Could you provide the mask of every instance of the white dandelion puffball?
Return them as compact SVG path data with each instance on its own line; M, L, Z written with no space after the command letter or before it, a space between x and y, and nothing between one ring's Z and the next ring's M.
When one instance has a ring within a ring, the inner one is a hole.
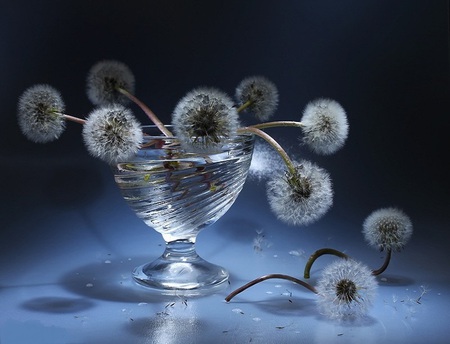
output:
M271 117L274 113L278 105L279 95L275 84L266 78L261 76L254 76L243 79L236 89L236 98L240 106L250 101L250 104L247 109L253 113L259 120L264 121Z
M412 235L413 231L412 223L409 217L402 211L396 208L391 207L379 209L371 213L366 219L363 224L363 233L366 240L370 245L381 250L392 250L398 251L402 250Z
M279 219L288 224L295 225L307 225L316 221L324 215L332 205L333 199L333 193L331 180L328 173L323 169L308 161L302 161L298 163L294 162L296 171L296 175L286 172L275 174L267 184L267 195L270 206Z
M21 132L30 140L37 143L45 143L58 139L65 129L65 120L63 116L65 105L59 92L51 86L44 84L40 84L28 88L19 98L17 114L18 122Z
M83 137L86 147L90 154L111 164L126 160L132 157L138 150L142 142L143 136L141 126L135 118L130 110L120 105L112 105L103 107L93 111L88 117L83 127Z
M357 318L366 315L372 304L375 297L378 285L374 276L369 268L363 264L350 259L339 259L324 268L316 288L318 295L317 303L320 313L332 319L348 319Z
M308 103L304 110L302 119L303 141L309 146L311 150L318 154L327 155L333 154L343 146L348 136L348 132L349 128L346 113L340 104L333 100L321 98Z
M226 94L219 90L212 88L203 87L191 91L180 100L173 111L172 117L172 121L175 135L178 137L184 149L195 152L204 153L214 152L228 139L235 137L239 124L237 112L232 101Z
M277 152L268 144L263 140L257 140L255 143L250 167L248 173L249 177L255 179L259 181L266 179L271 176L275 173L279 173L283 170L284 164L283 160Z
M95 105L106 105L116 103L125 104L129 101L128 98L118 91L118 88L124 89L130 93L134 93L135 78L128 66L127 66L121 62L112 60L105 60L97 63L92 67L87 76L87 95L90 101Z

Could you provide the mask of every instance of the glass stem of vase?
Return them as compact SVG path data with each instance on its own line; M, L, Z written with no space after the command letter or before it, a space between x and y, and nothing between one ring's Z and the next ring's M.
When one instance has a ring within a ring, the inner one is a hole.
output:
M193 260L198 258L198 254L196 253L195 240L185 239L180 239L182 240L177 240L166 242L165 250L163 254L163 258L170 260L179 260L186 261Z

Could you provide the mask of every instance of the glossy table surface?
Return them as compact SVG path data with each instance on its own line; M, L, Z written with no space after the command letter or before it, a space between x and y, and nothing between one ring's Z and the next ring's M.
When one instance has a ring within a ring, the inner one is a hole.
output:
M252 279L268 273L282 273L301 278L306 260L314 250L324 247L334 247L374 267L382 263L384 256L366 245L360 232L360 221L340 215L333 210L316 224L303 228L285 226L276 220L264 201L254 203L254 199L265 199L264 183L250 178L233 207L216 223L199 234L197 245L198 253L208 260L226 267L230 273L230 284L217 294L193 298L154 295L134 283L130 274L134 267L157 257L163 250L162 237L139 221L126 205L110 179L110 170L99 168L98 184L83 181L87 170L79 169L78 188L92 191L76 199L55 194L44 201L8 223L10 235L24 236L13 244L13 251L5 241L0 272L1 282L0 343L23 343L275 343L307 342L312 343L378 343L388 341L392 343L443 343L450 332L448 327L450 295L447 242L422 234L433 220L415 219L415 235L402 253L394 253L389 269L378 278L379 285L377 298L367 317L355 322L329 320L319 314L315 303L316 295L290 281L271 279L250 288L227 303L223 300L229 292ZM336 258L323 255L313 267L309 283L314 284L322 268ZM433 223L434 232L444 231L445 224ZM29 184L30 190L38 194L42 184ZM20 202L33 203L31 195L29 200Z

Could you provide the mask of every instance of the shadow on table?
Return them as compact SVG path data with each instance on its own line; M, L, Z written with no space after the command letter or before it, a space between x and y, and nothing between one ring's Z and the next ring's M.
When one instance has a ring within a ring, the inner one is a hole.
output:
M38 297L27 301L22 304L22 308L32 311L49 313L54 314L59 314L74 313L86 310L93 307L94 303L86 298L79 298L57 297Z
M194 295L187 296L180 294L172 294L166 295L159 291L144 287L136 283L133 279L131 275L132 270L148 260L148 257L131 258L117 259L113 262L103 263L99 262L81 266L65 274L58 283L67 290L78 295L92 299L120 302L141 303L147 303L168 302L182 298L187 298L192 299L208 295L202 295L198 296Z

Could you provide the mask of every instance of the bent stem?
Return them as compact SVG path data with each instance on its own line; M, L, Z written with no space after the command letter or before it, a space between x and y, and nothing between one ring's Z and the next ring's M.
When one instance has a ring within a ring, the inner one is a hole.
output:
M252 133L260 137L268 142L279 154L282 158L289 171L292 175L296 175L296 170L294 165L292 161L286 152L278 142L269 135L260 129L252 126L243 127L238 129L238 133L243 133L247 132Z
M152 110L141 101L129 92L126 90L122 88L117 88L117 90L128 98L141 108L144 112L149 118L158 128L165 136L172 137L173 135L165 126L154 113Z
M330 248L323 248L314 252L309 258L305 266L304 273L304 278L308 279L309 277L310 279L310 271L313 264L320 256L327 254L335 255L336 256L346 259L350 258L348 255L340 251Z
M263 129L277 127L302 127L305 125L301 122L295 121L274 121L270 122L266 122L253 125L250 126L254 128Z
M391 249L387 249L387 252L384 263L383 264L379 269L375 270L372 271L372 275L376 276L379 275L384 272L387 268L390 262L392 250Z
M234 291L228 295L225 299L228 302L237 295L252 286L269 279L283 279L291 281L300 285L317 294L317 292L316 288L306 282L291 276L282 274L268 274L255 279L242 286Z

